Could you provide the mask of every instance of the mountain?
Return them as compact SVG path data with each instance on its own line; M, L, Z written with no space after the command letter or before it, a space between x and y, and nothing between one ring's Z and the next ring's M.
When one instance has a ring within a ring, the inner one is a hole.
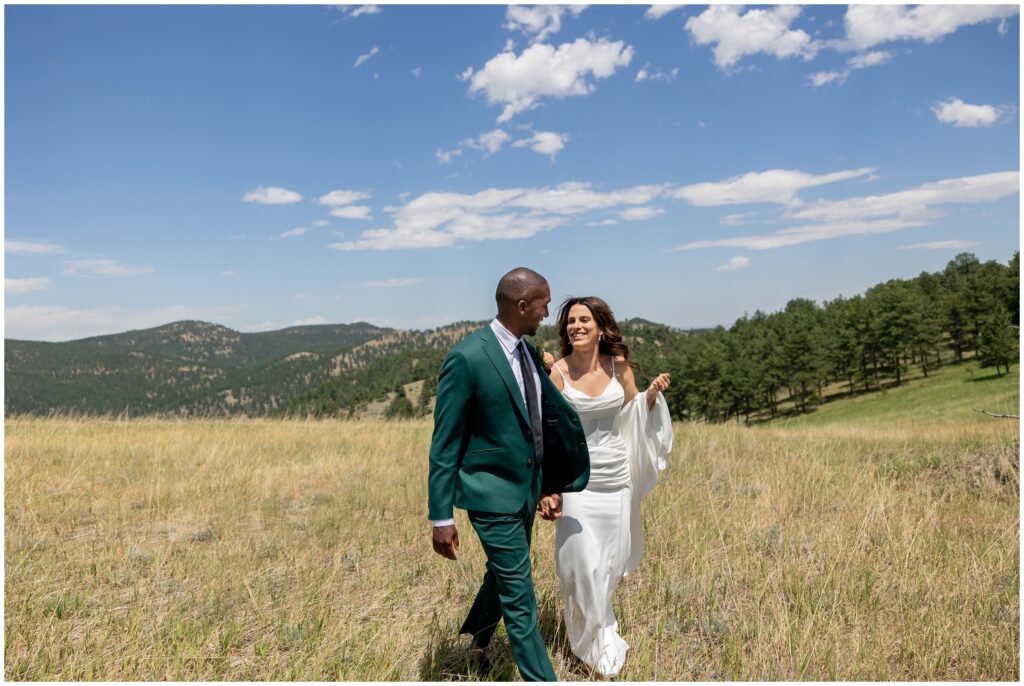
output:
M387 334L391 330L364 323L294 327L273 332L241 333L222 326L196 321L181 321L150 329L60 343L5 340L5 414L34 414L61 413L141 415L159 413L179 415L265 415L287 399L330 378L336 358L361 343Z
M461 338L488 322L461 322L425 331L392 330L365 324L303 326L262 333L241 333L220 325L194 321L179 321L159 327L60 343L5 340L5 414L47 414L51 413L195 416L353 416L375 411L401 415L425 414L431 410L440 365L445 353ZM673 328L637 319L621 323L635 357L645 369L657 367L662 349L686 333ZM559 345L554 327L542 327L532 340L558 356Z

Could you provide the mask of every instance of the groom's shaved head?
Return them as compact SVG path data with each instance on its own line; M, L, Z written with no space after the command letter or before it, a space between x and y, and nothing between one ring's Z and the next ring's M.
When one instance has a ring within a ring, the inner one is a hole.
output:
M499 281L495 296L499 314L515 309L519 300L529 300L533 290L547 285L546 279L538 273L528 268L520 267L507 272Z

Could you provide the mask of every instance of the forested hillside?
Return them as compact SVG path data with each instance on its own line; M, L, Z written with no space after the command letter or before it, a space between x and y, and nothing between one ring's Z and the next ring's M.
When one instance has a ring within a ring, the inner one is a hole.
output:
M264 333L240 333L225 327L202 322L182 321L150 329L60 343L5 340L5 414L61 413L146 415L155 413L228 415L233 414L264 415L282 402L330 377L334 358L350 350L353 346L386 333L390 330L366 324L305 326Z
M621 321L622 333L640 367L636 377L642 386L656 373L670 371L674 381L666 395L673 415L686 419L759 421L780 415L805 413L830 399L902 385L910 371L926 376L942 365L971 358L1003 374L1018 360L1019 314L1019 252L1007 263L983 262L967 252L956 256L943 271L876 285L863 294L819 303L795 298L778 312L743 316L730 327L688 332L640 319ZM485 322L461 322L427 331L396 331L365 324L310 326L249 335L203 322L178 322L159 328L61 343L6 341L5 413L164 414L179 416L269 416L356 417L379 412L391 417L419 416L431 412L441 360L454 343ZM540 328L533 341L559 357L558 335L551 325Z
M666 397L675 416L721 421L740 415L747 419L756 414L774 417L785 403L786 409L800 414L821 403L829 392L834 398L902 383L911 367L925 375L938 366L970 356L1002 373L1018 360L1019 316L1019 250L1007 264L980 261L970 253L959 254L940 273L922 273L913 279L888 281L850 298L840 297L820 305L805 299L792 299L782 311L769 314L758 312L737 320L732 326L681 341L666 362L675 375Z

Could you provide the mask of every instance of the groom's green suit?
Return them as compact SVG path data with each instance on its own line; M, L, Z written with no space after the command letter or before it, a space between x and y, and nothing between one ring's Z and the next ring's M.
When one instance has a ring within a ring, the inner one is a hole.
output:
M536 458L528 408L505 353L491 327L484 327L457 344L442 363L436 400L428 482L430 520L451 519L454 507L466 509L487 556L487 574L461 632L473 634L477 645L486 645L501 618L505 620L510 646L524 680L555 680L554 674L537 625L537 605L532 580L529 547L536 504L541 493L577 492L586 488L590 470L586 440L578 417L544 372L535 348L526 342L528 354L539 372L544 443L542 464ZM523 376L532 383L532 373Z

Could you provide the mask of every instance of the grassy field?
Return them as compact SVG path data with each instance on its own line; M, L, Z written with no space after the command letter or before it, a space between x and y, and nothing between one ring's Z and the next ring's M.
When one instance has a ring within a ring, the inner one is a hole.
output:
M456 514L464 545L459 562L444 561L430 550L425 483L430 422L86 420L13 418L5 423L5 677L10 680L376 680L519 679L501 633L490 649L495 668L481 675L466 660L465 639L455 635L484 571L484 556L462 512ZM643 508L648 548L640 570L623 581L616 606L622 633L631 649L622 680L1016 680L1019 676L1019 423L969 411L956 421L931 421L927 405L892 423L877 420L912 402L891 392L875 402L891 404L872 420L864 407L840 421L839 403L801 421L754 427L678 424L669 468ZM533 556L543 628L560 679L591 678L566 648L553 557L553 526L538 522Z

